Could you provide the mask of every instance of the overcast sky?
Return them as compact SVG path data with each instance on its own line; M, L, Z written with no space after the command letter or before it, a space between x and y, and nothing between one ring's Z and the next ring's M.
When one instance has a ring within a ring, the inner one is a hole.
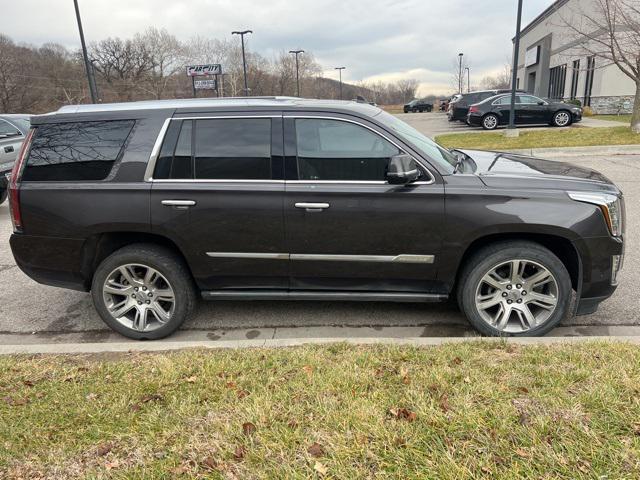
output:
M421 83L420 93L444 94L451 90L451 72L459 52L464 52L471 67L472 84L478 83L482 77L502 69L511 54L511 39L515 30L517 0L207 0L79 0L87 42L112 36L129 37L149 26L163 27L182 40L196 34L218 38L229 37L232 30L251 29L255 32L248 39L248 48L268 57L283 49L303 48L312 51L328 76L337 77L334 66L347 66L342 76L345 81L372 80L376 79L391 80L409 77L417 78ZM79 41L72 0L2 0L2 18L10 20L1 23L0 32L9 35L14 41L36 44L57 42L71 48L79 48ZM526 0L522 19L525 25L551 4L554 0Z

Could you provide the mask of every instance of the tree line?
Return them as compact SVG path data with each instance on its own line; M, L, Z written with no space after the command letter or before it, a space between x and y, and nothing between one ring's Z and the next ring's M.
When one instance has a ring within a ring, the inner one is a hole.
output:
M96 82L99 102L113 102L152 99L187 98L192 96L191 79L186 76L185 65L217 63L222 64L223 74L219 80L220 93L225 96L242 96L244 87L241 46L237 39L217 39L198 36L183 42L165 30L152 27L129 38L111 37L88 44L88 55ZM38 46L17 43L7 36L0 33L0 113L36 113L54 110L63 105L90 102L90 96L83 59L80 51L71 51L59 44L49 43ZM272 58L267 58L256 52L246 51L248 84L251 96L295 95L296 89L295 58L283 50ZM343 83L343 98L352 99L359 96L379 104L400 104L415 98L420 83L414 79L404 79L393 82L371 82ZM310 51L299 56L299 68L301 96L313 98L339 98L339 81L323 76L321 67ZM198 96L215 96L215 90L198 91Z

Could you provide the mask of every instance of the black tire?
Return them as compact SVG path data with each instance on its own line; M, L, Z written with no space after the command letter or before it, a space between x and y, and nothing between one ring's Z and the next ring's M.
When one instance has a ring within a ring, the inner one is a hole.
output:
M559 258L548 249L536 243L524 241L505 241L490 245L478 251L469 259L460 272L457 296L459 307L473 327L483 335L492 336L542 336L557 326L567 315L570 309L572 294L572 286L569 274L565 266ZM541 265L549 271L556 280L557 288L557 303L554 311L544 323L523 332L507 332L499 330L483 319L476 305L476 292L484 275L500 264L514 259L521 259L531 261Z
M176 331L195 309L196 303L196 290L189 269L182 259L169 249L164 247L152 244L134 244L122 248L114 252L101 262L94 274L91 293L94 305L98 313L106 324L111 328L126 337L139 340L146 339L158 339L166 337ZM140 331L129 328L112 317L105 304L102 288L107 278L116 268L128 264L140 264L151 267L161 273L167 280L174 291L175 299L175 306L170 319L165 324L154 330L148 331Z
M483 129L488 130L494 130L498 127L499 123L499 119L497 115L491 113L486 115L485 115L482 120L482 125Z
M7 189L0 186L0 205L4 203L8 196L8 192Z
M559 110L558 112L554 113L551 124L556 127L566 127L572 125L572 116L570 111L564 110ZM562 120L559 119L562 118Z

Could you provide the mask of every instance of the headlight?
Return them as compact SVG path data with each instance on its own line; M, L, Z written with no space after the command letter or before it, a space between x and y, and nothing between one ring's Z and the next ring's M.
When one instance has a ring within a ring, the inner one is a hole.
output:
M603 213L606 222L612 235L616 237L622 236L624 228L624 205L622 200L619 196L612 194L593 192L567 192L570 198L576 201L593 204L599 206Z

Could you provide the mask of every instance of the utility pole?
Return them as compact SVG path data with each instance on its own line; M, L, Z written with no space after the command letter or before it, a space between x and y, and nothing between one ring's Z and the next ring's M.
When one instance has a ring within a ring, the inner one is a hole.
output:
M298 55L305 52L303 51L305 50L298 49L300 50L291 50L288 52L295 55L296 69L296 78L297 92L296 97L300 97L299 73L299 71Z
M521 23L523 0L518 0L518 6L516 26L516 33L514 43L514 50L512 70L512 79L511 96L509 120L509 124L504 135L510 137L517 137L519 133L515 126L515 106L517 81L520 39Z
M245 54L244 35L248 34L252 34L254 32L251 30L246 30L242 31L233 31L232 34L240 35L241 39L242 51L243 66L244 80L244 90L245 96L249 96L249 92L247 80L246 59Z
M463 58L464 54L463 53L459 53L459 93L462 94L462 86L463 82L462 77L463 74L462 69Z
M347 67L341 66L343 67L335 67L335 69L339 71L339 83L340 89L339 87L340 95L340 100L344 99L343 98L342 79L342 70L343 70Z
M470 93L470 69L469 67L465 67L465 71L467 72L468 84L468 93Z
M75 11L79 32L80 37L83 56L87 77L91 99L92 103L97 103L96 97L96 93L94 88L94 84L92 78L91 66L89 62L86 46L78 3L78 0L74 0Z

